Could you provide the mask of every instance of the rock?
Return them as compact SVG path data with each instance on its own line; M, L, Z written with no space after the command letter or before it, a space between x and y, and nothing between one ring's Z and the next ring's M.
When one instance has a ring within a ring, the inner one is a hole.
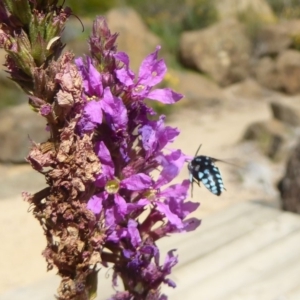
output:
M280 79L279 74L276 68L276 64L274 60L270 57L264 57L262 58L257 60L253 68L253 72L256 79L261 85L269 89L280 90L281 86L281 82Z
M181 35L180 42L180 54L183 64L196 69L207 74L220 85L225 86L244 79L248 76L249 64L249 60L251 49L251 44L245 32L244 26L235 19L228 19L230 20L225 20L205 29L193 31L185 32Z
M284 91L290 94L295 94L300 92L300 52L295 50L287 50L279 54L277 59L276 66L279 75L279 79L282 87Z
M224 95L220 87L216 83L200 74L194 72L188 71L172 71L174 70L168 72L168 77L176 78L177 85L173 87L177 91L181 93L185 96L183 100L178 103L182 102L188 106L191 105L199 107L207 106L211 106L220 104L224 99Z
M300 142L292 152L288 160L285 174L278 184L278 188L281 195L281 199L282 209L288 211L294 212L300 214L300 156Z
M109 28L112 33L116 32L120 33L117 42L119 51L125 51L129 55L130 59L130 64L131 68L135 71L139 68L141 62L147 55L155 50L156 46L161 44L161 40L151 32L147 28L142 19L135 10L127 7L123 7L110 10L106 15L107 20Z
M269 24L262 27L259 31L256 37L255 42L254 52L256 56L277 55L284 50L288 49L293 43L293 39L299 34L300 30L300 20L291 20L283 21L277 24Z
M242 98L248 100L262 100L271 95L273 93L263 87L255 80L251 78L247 78L247 79L238 83L236 83L228 87L223 91L225 91L227 95L231 95L231 97L238 98Z
M273 175L272 170L267 163L262 160L258 161L251 161L247 163L245 167L240 170L240 176L242 179L242 185L244 189L251 190L258 190L263 191L264 195L268 195L275 199L276 195L276 190L274 187L272 175Z
M287 125L293 126L295 127L300 126L300 106L296 104L299 102L291 101L280 101L274 101L272 102L271 103L271 108L274 118L282 122Z
M15 106L1 110L0 115L0 138L1 142L0 153L0 161L7 163L25 163L25 158L28 154L31 144L30 138L31 139L37 142L41 142L46 141L49 135L45 130L46 122L42 117L31 111L30 107L26 104Z
M300 52L295 50L288 49L281 52L275 60L269 57L265 57L258 60L254 63L253 72L255 77L259 83L268 88L283 91L289 94L295 94L300 93Z
M225 19L235 17L237 17L242 14L251 12L253 14L261 21L268 22L273 22L277 19L275 15L267 1L263 0L216 0L215 3L220 18Z
M244 135L243 140L252 140L256 141L258 145L265 155L271 158L276 160L282 157L283 152L284 148L284 144L287 139L289 132L288 128L282 123L278 121L273 119L274 120L262 121L256 122L248 126Z

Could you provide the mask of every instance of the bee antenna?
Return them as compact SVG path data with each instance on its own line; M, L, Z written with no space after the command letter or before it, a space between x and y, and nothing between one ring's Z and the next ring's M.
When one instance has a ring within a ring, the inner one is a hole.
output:
M202 145L203 144L200 144L196 152L195 156L197 156L198 153Z
M83 23L80 18L76 15L72 13L72 14L81 24L82 28L82 32L84 32L84 27Z

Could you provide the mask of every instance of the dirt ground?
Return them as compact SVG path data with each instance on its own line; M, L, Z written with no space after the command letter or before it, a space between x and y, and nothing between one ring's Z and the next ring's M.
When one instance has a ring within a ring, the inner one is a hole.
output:
M240 144L241 138L247 126L254 121L270 119L270 111L267 101L244 101L237 99L233 99L217 107L203 109L189 108L179 110L169 118L169 125L180 128L181 134L171 147L181 149L190 156L194 154L200 143L202 144L201 154L227 160L238 165L237 167L222 163L218 163L226 189L226 190L219 198L212 194L204 187L194 187L194 201L198 201L202 204L195 214L205 222L206 216L233 203L250 200L265 201L275 205L278 201L276 191L273 186L283 172L283 164L275 164L270 162L260 154L252 144ZM17 287L28 285L49 275L46 271L46 263L41 255L45 242L42 231L37 221L32 217L28 204L23 201L20 194L22 190L36 191L43 186L43 178L31 171L28 166L0 166L0 238L1 242L0 253L0 294ZM188 178L188 170L184 168L177 180ZM260 167L267 172L264 177Z

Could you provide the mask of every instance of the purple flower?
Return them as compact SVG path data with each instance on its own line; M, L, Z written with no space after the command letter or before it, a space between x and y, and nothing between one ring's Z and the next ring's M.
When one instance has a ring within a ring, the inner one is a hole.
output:
M156 183L154 196L155 200L151 199L152 201L148 200L148 204L153 206L151 215L150 213L142 225L145 228L149 227L152 228L153 224L159 221L164 221L164 223L153 231L156 240L170 233L191 231L195 229L200 225L200 221L195 218L186 219L187 216L198 208L201 204L185 200L188 194L188 189L190 184L189 180L185 180L180 184L175 184L161 190Z
M165 203L169 205L171 211L183 220L184 219L191 213L196 210L199 206L201 204L197 203L188 201L189 202L184 202L187 196L189 185L190 185L189 180L185 180L180 184L175 184L168 187L160 193L160 197L164 198L165 200L166 198Z
M200 221L195 218L186 219L187 216L198 208L200 204L193 202L189 201L185 202L188 193L188 189L190 184L189 180L183 180L182 184L178 184L172 185L165 189L158 195L163 199L165 199L163 203L159 204L162 206L168 207L169 216L168 221L163 231L172 232L186 232L194 230L200 225ZM179 218L180 222L177 222Z
M91 58L87 56L85 62L84 59L80 57L80 58L75 59L75 62L81 74L83 81L84 90L86 95L90 97L92 97L96 96L99 98L102 96L103 92L102 78L100 73L97 70L92 63L92 59Z
M123 272L131 276L127 283L130 287L136 291L136 293L140 299L147 299L151 295L146 291L155 291L159 287L161 283L165 283L172 287L176 287L175 283L167 277L171 272L172 267L178 262L177 257L173 255L174 250L169 251L166 257L164 264L160 267L159 260L159 251L156 246L144 245L138 249L128 250L123 250L123 254L127 261L124 262L115 272ZM167 299L162 295L154 294L152 299Z
M160 294L160 286L163 282L175 288L175 283L167 277L178 260L173 250L169 252L163 264L159 261L160 253L155 241L171 233L194 230L201 222L187 216L198 208L199 204L189 201L185 201L188 196L189 180L185 180L180 184L167 185L176 177L189 157L179 150L165 149L179 135L179 130L165 125L165 116L159 116L157 120L149 120L149 114L154 114L145 102L146 98L159 101L165 104L171 104L176 102L183 96L167 88L155 90L155 86L162 81L167 69L163 59L158 59L159 45L156 50L145 58L141 65L137 76L130 70L128 54L117 51L114 44L116 36L111 34L104 20L100 18L97 23L101 28L97 31L94 27L91 39L92 58L77 59L76 63L83 79L85 104L80 118L77 124L77 130L82 137L86 134L93 136L94 150L102 168L95 177L93 183L93 191L87 202L87 207L95 215L104 235L102 242L102 256L109 255L114 271L113 282L116 286L116 278L121 277L128 291L117 293L112 299L166 299L166 296ZM153 170L161 170L158 176L153 174ZM107 265L103 259L103 266Z
M180 151L182 150L174 150L169 154L165 155L161 154L156 157L156 161L163 167L163 169L157 181L157 185L155 186L159 187L170 182L178 175L184 164L187 160L187 157Z
M102 123L102 118L103 116L101 103L102 102L93 100L88 102L87 103L84 108L82 117L78 124L79 131L82 132L88 132L93 130L99 125Z
M152 182L151 178L147 175L142 173L133 175L120 181L114 177L115 169L114 164L110 155L109 151L103 142L98 143L96 148L98 156L102 166L102 173L98 177L95 183L98 188L102 188L103 191L91 197L88 203L88 208L92 210L95 214L99 214L102 211L103 205L106 205L106 223L109 227L114 226L119 222L123 220L127 212L127 203L123 197L118 193L121 189L123 194L134 191L137 192L142 192L150 186Z
M41 115L43 116L47 116L52 112L52 108L50 104L45 104L41 106L40 111Z
M158 52L161 47L157 46L156 50L145 58L142 63L140 67L138 77L136 80L133 72L129 68L129 59L127 54L123 52L118 52L115 56L115 58L124 64L122 68L116 70L116 75L119 80L127 89L130 93L133 98L136 99L142 100L146 98L159 101L165 104L171 104L176 102L182 98L182 95L175 92L168 88L151 90L153 87L162 81L165 74L167 70L165 63L163 59L158 60Z
M146 157L150 157L153 153L158 152L164 148L168 143L173 142L174 138L179 134L178 130L169 126L165 126L164 121L166 116L160 116L159 121L149 121L143 126L139 130L142 140L143 147L146 152Z
M109 125L111 130L115 132L125 130L128 122L127 111L121 99L112 95L109 86L104 91L102 99L88 101L84 108L83 112L83 116L79 122L78 127L80 132L88 132L93 130L102 123L104 117Z

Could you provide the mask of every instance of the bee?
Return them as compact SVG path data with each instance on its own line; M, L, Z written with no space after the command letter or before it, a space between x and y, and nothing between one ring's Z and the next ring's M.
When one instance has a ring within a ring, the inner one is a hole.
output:
M221 174L219 168L215 164L216 161L222 161L208 156L201 155L197 155L201 147L200 144L193 159L188 163L189 177L192 187L191 193L193 196L193 185L194 181L199 187L201 181L209 191L215 195L220 196L225 189Z

